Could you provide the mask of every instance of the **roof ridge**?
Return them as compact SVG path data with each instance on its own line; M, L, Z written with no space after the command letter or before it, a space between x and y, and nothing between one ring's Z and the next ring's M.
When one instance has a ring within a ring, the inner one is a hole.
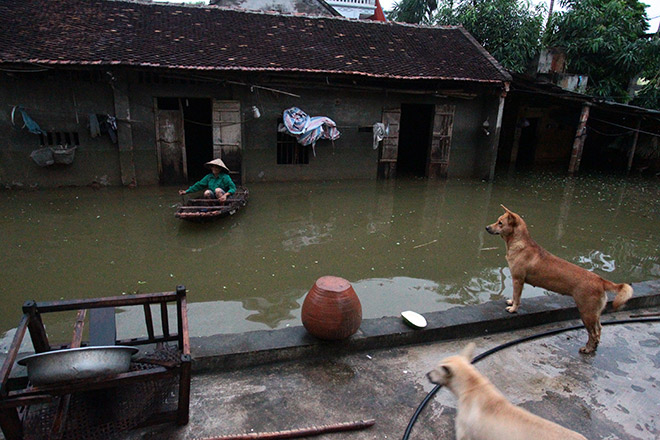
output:
M465 35L486 58L497 70L507 78L506 81L512 82L512 77L508 70L501 65L478 41L462 26L458 26L459 30Z
M187 7L199 9L204 9L226 11L240 13L248 13L252 14L298 18L323 19L336 20L359 24L372 25L395 25L425 29L457 29L463 26L458 25L432 25L392 21L384 22L371 20L357 19L341 16L312 15L305 13L298 13L282 12L271 10L259 10L245 9L237 7L230 7L217 5L184 3L166 2L161 3L150 0L96 0L97 2L126 3L138 4L150 7L161 7L165 8L172 7Z

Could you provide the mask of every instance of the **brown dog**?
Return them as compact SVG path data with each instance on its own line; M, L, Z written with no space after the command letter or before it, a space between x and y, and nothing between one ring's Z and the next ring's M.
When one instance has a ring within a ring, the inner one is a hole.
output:
M495 387L489 380L478 372L470 362L473 356L474 344L470 343L459 355L449 357L441 361L436 368L426 375L432 383L448 387L458 400L456 420L455 419L456 438L460 440L586 440L584 436L533 414L510 403Z
M520 216L501 205L505 212L496 222L485 228L490 234L499 235L504 239L506 246L506 257L513 282L513 293L512 300L507 300L507 312L515 313L519 307L524 283L543 288L560 294L573 296L582 320L588 332L589 337L586 345L579 350L583 353L593 353L599 344L601 332L600 315L606 304L607 299L606 292L617 292L613 304L614 311L622 306L633 294L633 288L628 284L616 284L604 279L597 275L551 254L536 243L530 236L525 222Z

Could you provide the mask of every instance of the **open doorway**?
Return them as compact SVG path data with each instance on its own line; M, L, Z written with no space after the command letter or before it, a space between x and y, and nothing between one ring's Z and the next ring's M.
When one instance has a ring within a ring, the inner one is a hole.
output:
M197 181L209 172L203 164L213 159L212 118L212 104L211 99L199 98L185 98L181 100L184 120L184 126L188 177L189 181Z
M213 159L212 120L212 103L210 98L184 98L168 97L157 99L157 112L158 149L160 164L160 183L165 184L178 184L198 180L208 172L204 167L204 163Z
M528 123L521 130L519 142L519 148L516 160L516 169L521 170L529 170L534 166L536 153L537 141L537 131L539 122L539 118L527 118Z
M398 177L427 177L428 154L430 149L433 119L434 117L435 106L431 104L401 104L401 117L400 122L398 151L396 168Z

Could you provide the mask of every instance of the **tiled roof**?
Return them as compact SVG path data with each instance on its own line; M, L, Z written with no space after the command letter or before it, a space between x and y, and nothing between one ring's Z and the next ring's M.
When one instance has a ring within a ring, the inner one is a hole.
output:
M127 1L99 0L0 0L0 63L34 63L50 65L122 65L218 71L312 72L328 74L345 74L398 79L453 79L486 82L499 82L510 79L504 69L460 27L427 27L329 17L315 17L248 12L209 7L142 3Z

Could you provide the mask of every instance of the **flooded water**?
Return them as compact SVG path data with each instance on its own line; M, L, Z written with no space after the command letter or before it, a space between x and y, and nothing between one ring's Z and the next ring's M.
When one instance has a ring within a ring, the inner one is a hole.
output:
M567 177L519 175L514 178L498 178L494 183L460 180L443 183L420 181L359 181L250 184L250 204L234 216L206 224L184 223L172 215L181 201L174 187L116 188L68 188L53 190L0 192L1 257L3 280L0 335L17 325L24 300L49 300L122 295L173 290L183 283L189 290L191 333L195 336L300 325L300 308L306 294L318 277L335 274L351 281L361 301L365 318L393 316L408 308L422 313L509 297L512 289L502 239L486 233L484 227L502 213L500 202L525 217L533 237L551 252L616 282L637 282L660 277L660 181L608 176ZM47 322L49 333L70 334L70 322ZM526 286L522 297L550 294L541 290Z

